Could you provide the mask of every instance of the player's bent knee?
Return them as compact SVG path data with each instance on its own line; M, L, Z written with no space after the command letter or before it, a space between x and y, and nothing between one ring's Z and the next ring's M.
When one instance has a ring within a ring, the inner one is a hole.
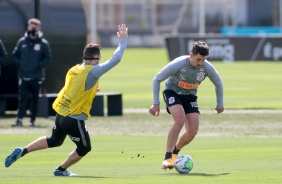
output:
M191 131L186 131L185 134L187 139L191 139L192 137L192 139L197 135L198 131L193 131L189 130Z
M63 144L63 140L57 140L51 137L47 137L47 140L48 148L51 148L61 146Z
M87 153L91 151L91 146L87 146L85 147L78 147L76 150L77 154L82 157L86 155Z
M184 125L185 122L187 121L185 117L183 118L178 118L174 119L174 122L175 124Z
M188 131L188 135L191 137L195 137L197 135L198 131Z

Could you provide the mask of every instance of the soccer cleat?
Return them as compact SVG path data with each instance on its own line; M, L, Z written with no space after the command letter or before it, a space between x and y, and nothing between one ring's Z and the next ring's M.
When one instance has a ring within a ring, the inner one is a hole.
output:
M162 162L162 167L161 165L162 169L166 170L168 167L170 170L174 168L174 160L172 158L168 158L170 159L167 159Z
M5 162L5 167L9 167L11 165L17 160L20 158L23 151L23 149L21 148L15 148L11 154L6 157Z
M66 169L65 171L60 171L57 167L54 171L54 175L57 176L75 176L78 174L75 174Z
M178 154L172 154L172 162L174 163L176 159L178 156Z
M18 118L15 122L15 123L10 126L14 127L19 126L23 126L22 121L23 120Z

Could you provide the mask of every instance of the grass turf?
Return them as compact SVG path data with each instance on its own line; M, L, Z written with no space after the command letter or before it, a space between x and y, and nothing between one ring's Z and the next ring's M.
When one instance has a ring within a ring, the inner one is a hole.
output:
M281 153L282 149L281 144L281 138L253 138L219 137L198 137L188 146L181 153L189 154L194 159L194 169L187 175L180 175L174 170L163 171L159 168L163 157L166 137L162 136L92 136L92 143L93 151L77 164L69 169L79 176L71 178L54 177L52 172L54 168L60 164L74 147L68 138L62 147L35 152L27 155L16 162L7 169L2 167L1 172L1 183L66 183L70 184L83 183L158 183L169 183L173 182L178 183L233 183L280 183L282 179L281 171L282 167ZM7 153L2 150L8 150L17 146L27 144L31 140L37 138L39 135L0 135L1 139L9 140L1 145L1 152L0 156L3 161Z
M281 111L261 112L245 112L231 113L227 112L219 115L212 113L202 112L199 134L191 143L180 152L191 155L194 161L194 169L187 175L180 175L174 170L163 171L159 168L164 156L166 136L172 122L171 116L163 112L159 117L152 117L148 113L126 114L122 116L106 117L92 117L86 123L92 139L92 151L81 161L69 169L79 176L70 178L53 177L53 170L62 163L75 146L68 138L61 147L34 152L25 156L8 168L0 167L1 183L66 183L70 184L83 183L123 183L184 183L239 183L282 183L282 156L281 135L282 130ZM26 145L40 136L49 135L53 124L53 119L38 118L37 123L38 127L29 128L24 120L24 127L16 128L11 128L14 117L0 119L0 159L4 162L5 157L16 147Z

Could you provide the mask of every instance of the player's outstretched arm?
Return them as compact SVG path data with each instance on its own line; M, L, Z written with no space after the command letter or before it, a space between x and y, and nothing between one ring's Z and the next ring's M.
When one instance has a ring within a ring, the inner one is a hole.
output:
M118 29L117 36L119 39L124 38L128 38L128 27L126 27L126 24L120 24L122 25L118 25Z

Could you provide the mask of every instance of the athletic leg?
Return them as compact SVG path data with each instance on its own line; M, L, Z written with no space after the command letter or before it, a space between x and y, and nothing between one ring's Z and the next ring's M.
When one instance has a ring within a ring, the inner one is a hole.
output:
M186 118L184 109L182 105L181 97L177 94L171 90L167 90L163 91L163 97L166 104L167 110L168 113L172 115L174 122L172 127L170 128L167 139L167 143L166 152L164 160L162 164L162 167L165 171L168 167L170 169L174 168L174 163L175 155L171 153L177 142L179 135L180 132L183 126L186 121Z
M189 96L185 96L182 98L183 106L186 116L185 127L185 131L181 136L175 148L174 152L178 154L178 153L183 147L187 145L193 140L197 133L199 128L199 117L200 113L198 108L197 97L198 96L187 95Z
M61 123L61 125L64 130L68 135L73 142L77 145L77 148L71 152L63 163L56 169L55 169L54 173L57 177L56 173L57 173L59 169L61 172L66 172L64 171L71 172L66 169L68 168L72 165L76 163L80 160L91 150L91 146L90 137L86 128L85 123L85 122L81 120L77 120L69 117L66 117Z
M25 148L26 148L28 153L39 150L48 148L47 140L46 136L41 136L43 137L40 137L31 143L26 146Z
M180 150L185 146L187 145L193 140L197 133L199 128L199 114L197 113L189 113L191 114L186 114L186 117L187 121L185 123L185 127L186 129L181 136L177 144L176 143L176 148Z
M77 150L73 150L68 156L66 160L61 164L61 167L65 169L69 168L70 166L76 163L84 157L78 155L76 151Z
M178 139L179 134L186 120L186 118L184 110L182 106L182 105L177 104L169 107L168 106L169 111L172 115L174 120L174 124L173 125L169 131L167 141L167 146L165 158L162 164L162 167L165 171L167 168L172 169L174 168L174 160L177 158L172 153L173 149L175 146Z
M56 118L51 137L48 137L44 136L37 139L29 144L24 148L20 148L20 147L14 149L14 150L11 154L6 157L5 162L5 166L8 167L20 158L26 154L35 151L45 149L50 147L54 147L59 146L62 144L65 139L66 135L62 130L60 126L59 127L59 122L63 117L59 115L57 115Z
M178 140L179 134L183 126L186 121L186 118L184 110L182 106L177 104L178 105L174 105L170 107L169 106L169 110L171 114L172 115L174 120L174 124L173 125L169 131L167 141L167 147L166 151L168 152L172 152L173 149L176 144L177 140Z
M59 123L63 117L57 114L54 127L52 129L52 133L50 137L43 136L34 141L25 147L27 150L29 154L30 152L53 147L57 147L61 145L64 142L66 135L62 129L59 125Z

